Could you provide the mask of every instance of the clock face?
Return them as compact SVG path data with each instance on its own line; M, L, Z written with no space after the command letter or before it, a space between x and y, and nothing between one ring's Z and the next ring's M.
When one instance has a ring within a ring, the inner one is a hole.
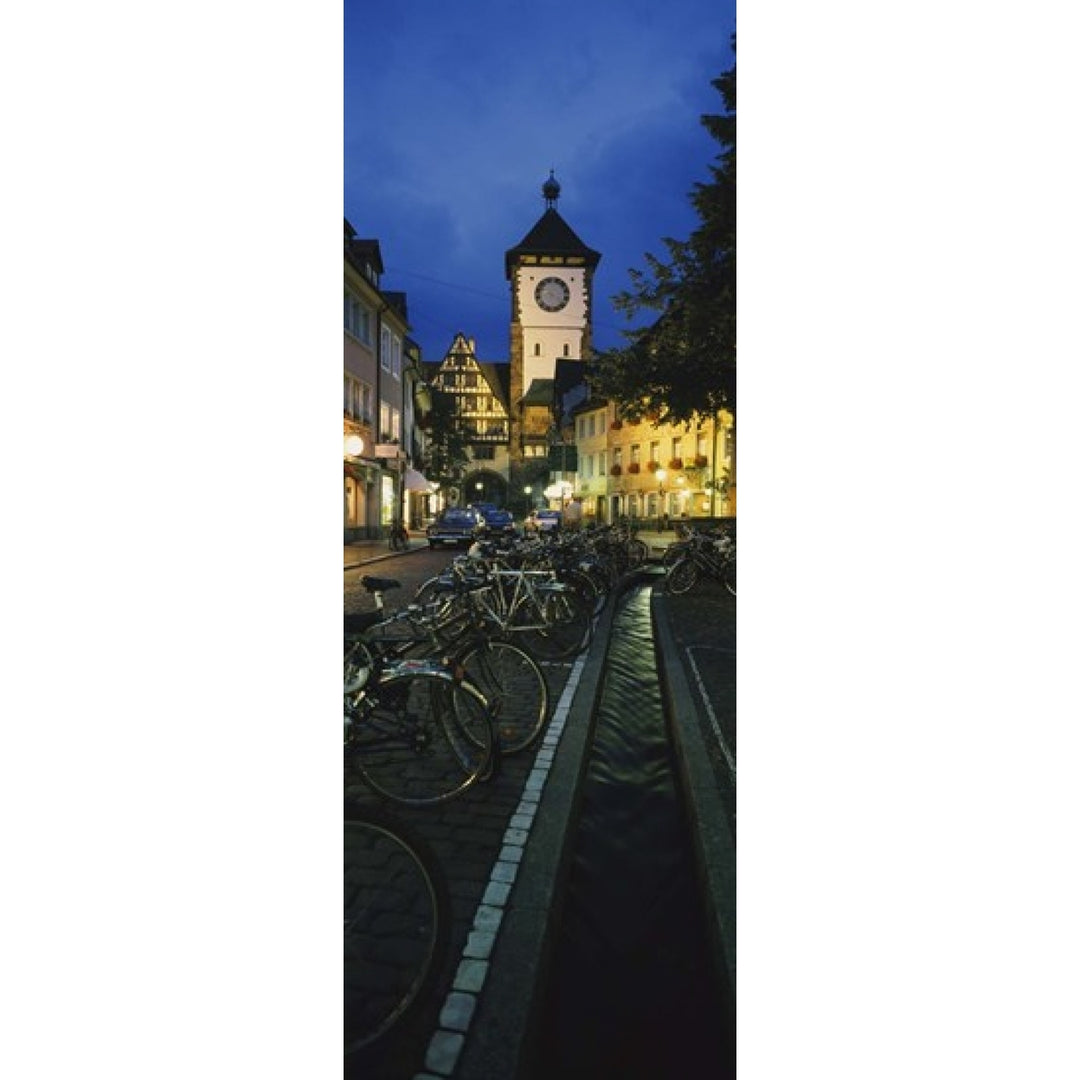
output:
M535 294L537 303L544 311L555 312L564 308L569 301L570 295L569 287L562 279L555 277L549 277L540 281L536 288Z

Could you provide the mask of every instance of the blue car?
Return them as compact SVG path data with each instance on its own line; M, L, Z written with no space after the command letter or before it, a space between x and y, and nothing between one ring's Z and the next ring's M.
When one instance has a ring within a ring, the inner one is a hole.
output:
M486 526L486 535L501 535L514 533L514 519L512 513L489 503L473 503L470 508L480 514Z
M452 507L443 511L427 528L427 537L430 548L436 548L445 544L459 546L467 546L488 532L484 520L478 512L471 508L460 508Z

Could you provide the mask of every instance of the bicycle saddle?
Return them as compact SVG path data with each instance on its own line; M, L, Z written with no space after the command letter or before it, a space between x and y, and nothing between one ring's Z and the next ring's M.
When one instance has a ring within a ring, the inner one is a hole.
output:
M371 593L378 592L385 592L400 587L400 582L393 579L380 578L369 576L365 576L361 579L361 583L366 590Z

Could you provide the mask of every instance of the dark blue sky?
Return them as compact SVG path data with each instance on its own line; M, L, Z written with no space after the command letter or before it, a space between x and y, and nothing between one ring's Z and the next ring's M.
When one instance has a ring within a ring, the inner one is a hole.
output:
M644 252L665 255L661 237L686 238L698 221L688 199L695 182L707 181L719 147L700 124L700 114L720 111L722 98L710 84L733 61L734 0L673 0L665 5L643 0L601 0L548 7L519 0L470 0L455 4L426 0L381 5L345 0L344 213L361 237L379 239L386 268L383 287L407 292L413 333L427 360L440 359L458 329L476 339L481 360L507 359L509 307L503 253L522 239L545 209L540 189L552 167L563 188L558 210L584 243L603 254L595 281L594 341L599 349L620 344L627 321L610 303L610 296L629 285L628 269L644 267Z

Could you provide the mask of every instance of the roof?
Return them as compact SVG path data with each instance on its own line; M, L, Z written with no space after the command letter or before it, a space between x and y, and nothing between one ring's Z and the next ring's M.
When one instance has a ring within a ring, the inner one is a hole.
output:
M521 400L521 404L528 405L537 405L552 406L554 399L554 379L534 378Z
M596 267L602 255L583 243L553 207L547 209L530 231L516 247L506 250L506 278L511 276L512 264L523 254L540 254L584 257L587 266Z
M555 384L557 393L562 396L585 381L585 364L580 360L568 358L557 358L555 368Z
M392 291L382 290L382 294L388 304L395 308L403 318L408 319L407 308L407 293L400 291Z
M369 264L377 274L382 275L384 268L378 239L357 239L346 234L344 249L345 256L357 269L362 271Z
M478 361L478 366L492 390L493 394L505 409L509 412L510 365L505 362L499 363Z

